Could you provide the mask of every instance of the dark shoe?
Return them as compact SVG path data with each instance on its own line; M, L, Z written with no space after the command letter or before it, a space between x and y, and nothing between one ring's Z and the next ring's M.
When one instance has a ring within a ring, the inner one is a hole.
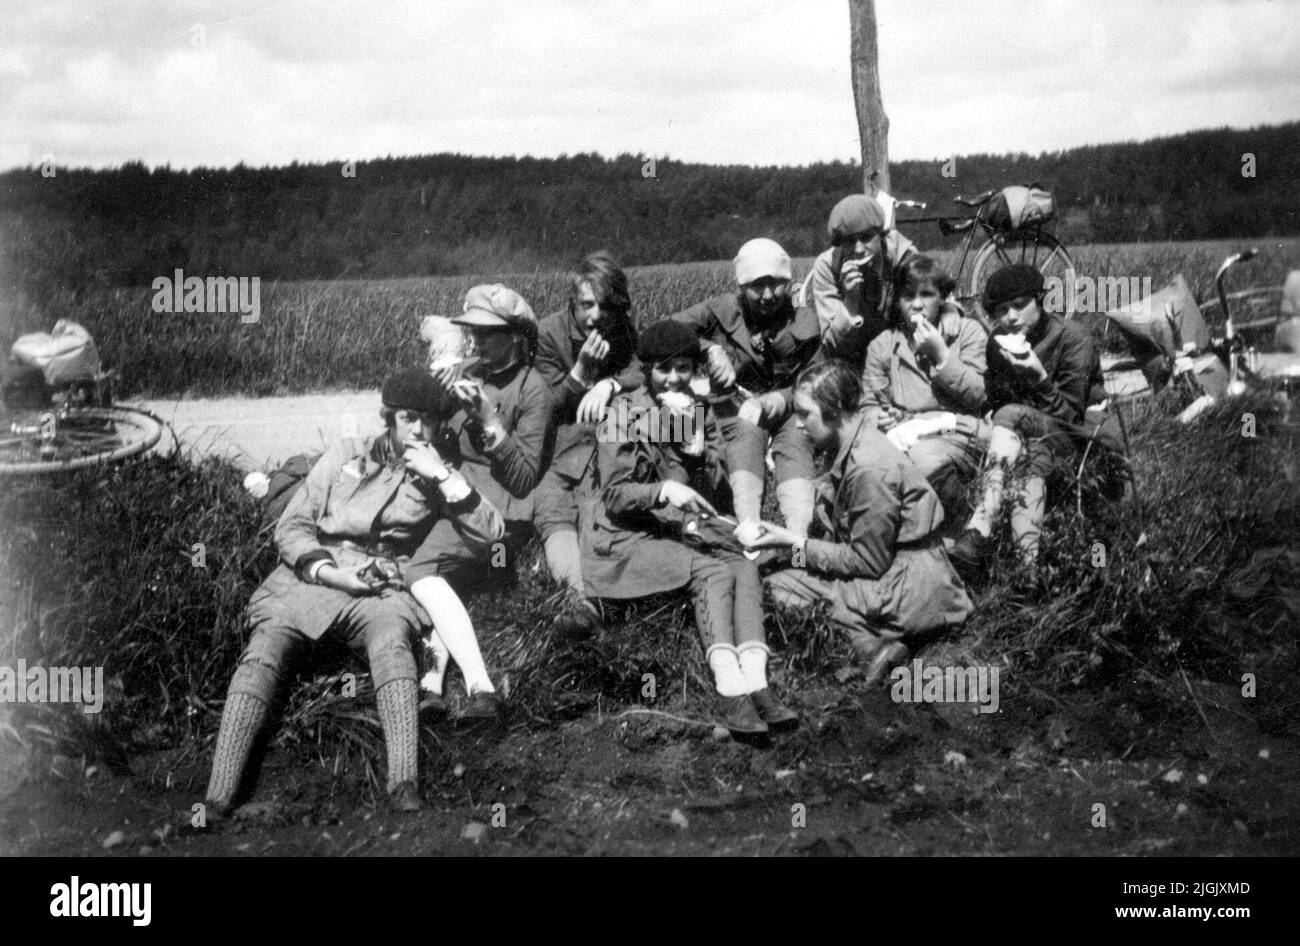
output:
M719 697L719 707L726 727L734 738L739 741L762 744L768 740L769 729L766 723L760 718L753 702L748 695L730 697Z
M416 783L410 779L396 785L389 794L389 803L390 809L396 812L417 812L423 809Z
M991 538L986 538L973 529L965 529L948 550L948 556L958 570L966 575L975 572L989 559L993 543Z
M797 714L779 701L768 687L750 694L750 698L758 714L771 730L775 732L788 732L797 729L799 725L799 719Z
M428 716L436 718L444 718L448 716L451 708L445 697L439 694L431 693L426 693L419 703L418 712L420 716Z
M605 629L598 607L588 599L581 600L572 600L564 605L555 620L555 630L559 636L573 640L589 640Z
M900 665L906 661L910 655L910 651L906 644L895 641L881 646L868 662L864 674L864 686L870 687L875 685L895 667Z
M497 692L474 692L465 704L455 711L449 719L459 727L467 728L497 721L501 714L503 700Z

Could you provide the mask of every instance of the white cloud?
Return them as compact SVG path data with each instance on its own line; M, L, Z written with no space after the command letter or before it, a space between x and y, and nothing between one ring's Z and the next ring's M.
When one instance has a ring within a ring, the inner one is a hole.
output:
M51 151L60 163L102 165L136 159L179 166L324 160L449 150L480 154L650 152L718 163L803 163L856 156L858 146L849 73L848 13L845 1L655 0L621 3L551 0L487 7L471 0L393 2L293 0L148 0L115 8L96 0L71 0L56 9L38 2L16 4L0 42L0 167L32 162ZM1223 125L1246 126L1300 118L1293 63L1300 61L1300 11L1292 0L1144 0L944 3L879 0L882 82L894 158L936 158L955 153L1049 150ZM204 48L193 48L194 23L205 24Z

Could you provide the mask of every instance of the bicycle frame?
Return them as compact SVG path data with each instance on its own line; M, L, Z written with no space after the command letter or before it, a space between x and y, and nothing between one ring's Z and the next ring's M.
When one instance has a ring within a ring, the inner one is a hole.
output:
M998 191L990 190L974 198L954 197L954 202L974 209L974 213L969 215L959 214L908 217L900 221L896 217L896 208L927 210L929 205L922 201L900 200L885 195L891 203L888 212L892 223L937 223L943 235L948 236L962 232L966 234L960 243L961 253L957 266L950 274L959 284L975 241L976 230L983 233L987 239L992 239L993 229L985 219L986 208ZM954 220L966 225L953 226Z

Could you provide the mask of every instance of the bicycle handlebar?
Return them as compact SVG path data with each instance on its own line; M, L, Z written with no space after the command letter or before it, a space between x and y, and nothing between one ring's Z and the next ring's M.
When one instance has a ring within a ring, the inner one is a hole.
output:
M1249 260L1259 253L1258 248L1248 248L1226 258L1219 268L1215 278L1216 289L1222 307L1224 311L1226 340L1231 344L1235 337L1235 328L1224 287L1223 280L1227 270L1237 263ZM1231 373L1235 381L1235 354L1232 359Z

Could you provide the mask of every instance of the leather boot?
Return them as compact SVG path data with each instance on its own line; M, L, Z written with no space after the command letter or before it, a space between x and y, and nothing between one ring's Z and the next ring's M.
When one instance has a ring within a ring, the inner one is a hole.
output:
M762 720L768 725L769 729L775 732L786 732L796 730L799 725L798 715L778 700L769 688L764 688L750 694L750 698Z
M755 744L764 744L768 740L769 728L759 716L753 702L748 695L729 697L718 696L718 706L726 726L733 738L739 741Z

